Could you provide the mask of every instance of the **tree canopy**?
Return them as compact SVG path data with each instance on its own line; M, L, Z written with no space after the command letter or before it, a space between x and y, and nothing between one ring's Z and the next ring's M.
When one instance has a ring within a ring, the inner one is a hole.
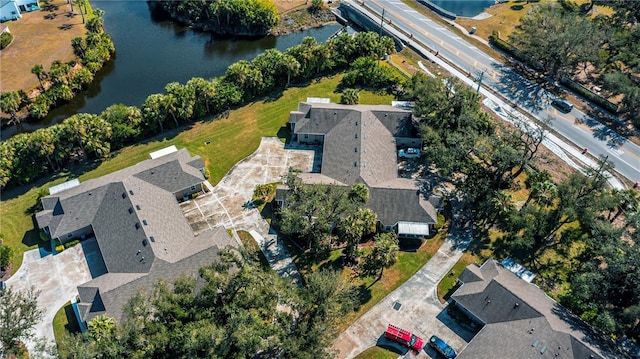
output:
M186 23L194 25L218 34L237 35L263 35L280 22L279 14L273 0L240 0L208 1L188 0L186 1L164 1L155 3L170 14L173 18Z
M330 345L337 334L336 325L343 316L353 309L356 302L354 288L340 277L339 272L319 271L307 276L303 287L299 287L247 258L240 260L232 255L225 260L201 268L198 276L181 277L173 283L158 281L151 290L139 292L131 298L125 308L125 319L119 324L109 317L99 316L89 322L87 333L66 337L58 351L62 358L126 357L131 358L248 358L257 356L271 358L331 358Z

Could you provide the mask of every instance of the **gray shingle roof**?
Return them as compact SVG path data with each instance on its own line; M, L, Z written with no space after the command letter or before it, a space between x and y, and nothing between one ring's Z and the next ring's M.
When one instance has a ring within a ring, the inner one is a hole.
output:
M472 264L458 277L464 284L452 295L452 300L470 312L486 324L461 353L458 359L481 358L588 358L590 354L595 358L615 358L619 357L606 343L599 340L596 332L565 308L546 295L540 288L521 279L508 270L500 266L493 260L488 260L479 268Z
M411 111L383 105L348 105L317 103L300 103L297 111L293 111L290 120L296 135L307 134L324 135L321 173L301 174L304 183L335 183L341 185L352 185L356 183L365 183L370 189L370 200L367 206L376 212L380 221L385 225L393 225L399 221L436 223L436 211L433 205L419 194L415 181L398 177L396 138L415 138L418 134L413 124Z
M178 204L174 193L201 183L205 180L200 171L205 166L200 156L192 156L184 149L158 158L144 161L130 167L93 180L86 181L77 186L42 199L44 210L35 215L40 228L49 227L53 238L65 238L67 234L89 226L93 229L101 256L107 269L107 273L79 287L81 302L79 306L84 318L89 319L102 313L120 318L122 306L139 286L147 286L162 277L170 281L185 272L190 272L216 257L219 246L236 245L224 228L214 228L195 235Z
M415 222L419 222L432 224L436 223L437 215L432 205L424 199L417 189L374 188L370 188L370 199L366 206L374 211L377 215L380 222L384 225L390 226L395 224L399 221Z
M82 304L89 306L90 310L86 311L83 320L88 321L101 314L106 314L120 321L123 319L123 309L130 298L138 291L143 288L148 290L160 279L165 280L170 283L174 282L177 278L183 275L192 276L197 274L198 269L215 261L218 257L219 249L213 240L207 248L174 263L170 263L160 260L154 261L149 273L143 276L127 275L115 273L108 273L78 287ZM229 237L225 229L218 226L213 237Z

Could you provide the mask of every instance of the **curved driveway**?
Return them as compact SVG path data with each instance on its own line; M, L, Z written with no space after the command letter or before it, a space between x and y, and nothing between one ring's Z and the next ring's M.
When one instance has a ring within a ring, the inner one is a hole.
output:
M430 336L435 334L447 341L458 352L463 349L473 336L472 332L458 324L442 311L444 307L437 298L436 291L437 284L449 271L462 255L464 250L470 242L472 233L469 225L461 225L461 218L458 214L454 219L454 223L445 242L431 259L411 278L368 311L339 336L332 347L339 352L336 358L343 359L353 358L369 347L385 341L383 334L389 322L422 337L426 341ZM435 357L433 352L429 349L416 354L418 358Z

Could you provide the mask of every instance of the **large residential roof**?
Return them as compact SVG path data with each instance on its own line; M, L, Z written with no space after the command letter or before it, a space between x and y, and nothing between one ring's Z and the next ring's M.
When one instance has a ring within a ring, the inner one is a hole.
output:
M359 182L363 182L370 186L397 179L397 170L396 137L408 138L416 137L416 131L411 121L411 111L396 108L391 106L377 105L347 105L314 103L310 104L300 103L298 113L305 109L309 109L306 114L295 122L294 133L299 133L324 135L323 160L321 174L346 184L353 184Z
M485 324L481 330L458 356L459 359L480 358L616 358L615 354L609 351L604 342L600 342L594 330L569 311L544 293L540 288L523 280L493 260L488 260L479 268L472 264L463 271L459 278L464 284L453 294L452 300Z
M161 278L171 282L181 275L194 273L198 268L213 261L216 257L219 249L228 245L236 246L223 227L212 228L195 235L177 202L176 196L205 181L201 171L205 165L199 156L192 156L183 149L144 161L127 168L96 179L81 183L74 187L66 186L62 190L42 199L44 209L35 216L40 228L47 228L52 238L66 239L67 235L74 236L74 232L85 233L87 228L91 228L95 236L98 251L106 269L106 273L78 287L81 300L79 306L81 317L87 320L103 313L121 320L123 306L140 287L150 288L152 284Z
M96 179L84 182L77 186L42 199L44 210L36 214L36 218L40 228L48 227L52 238L63 238L67 234L91 225L97 238L108 272L145 272L149 270L154 257L170 262L175 262L199 250L203 249L177 204L174 193L203 182L204 178L199 169L205 165L199 156L192 156L184 149L158 158L147 160L130 167ZM146 259L142 262L134 257L138 254Z
M365 183L370 189L370 200L367 206L376 212L380 221L386 225L393 225L399 220L411 222L436 223L436 211L432 203L426 200L419 190L415 180L398 178L396 138L408 139L417 137L417 131L412 121L412 111L385 105L345 105L329 103L310 103L300 102L297 111L291 111L290 121L295 135L323 135L323 148L321 172L300 174L301 179L306 183L316 183L346 185Z
M82 318L87 322L97 315L106 314L119 320L123 319L123 308L131 297L141 288L150 289L157 280L164 280L170 283L174 282L179 276L197 274L198 269L215 261L218 257L219 248L228 245L233 246L234 244L225 229L221 227L217 227L209 231L210 235L206 240L208 244L205 248L184 258L179 261L172 263L161 260L154 261L148 273L144 274L138 273L108 273L94 279L78 287L80 297L79 310Z

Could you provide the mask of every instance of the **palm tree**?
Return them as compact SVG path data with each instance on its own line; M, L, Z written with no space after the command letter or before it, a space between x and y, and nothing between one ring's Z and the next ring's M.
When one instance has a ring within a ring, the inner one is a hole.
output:
M390 267L396 262L399 249L398 240L395 233L383 233L375 236L374 240L375 244L370 254L366 256L362 268L362 273L366 276L377 275L376 282L382 278L384 269Z
M164 132L163 123L166 118L166 113L162 105L162 99L164 95L160 94L153 94L148 96L144 103L142 107L143 118L148 122L155 122L159 125L160 133Z
M32 67L31 72L32 74L36 75L37 78L39 82L41 88L44 93L45 90L43 86L42 79L45 78L45 74L43 68L43 66L39 64L37 64Z
M70 0L70 2L71 4L76 3L78 6L78 8L82 17L82 23L85 24L85 20L84 13L82 7L84 5L85 0ZM72 6L72 13L73 11L73 4ZM86 13L86 8L85 11Z
M19 122L16 115L22 106L24 102L24 98L22 94L22 89L17 91L13 91L5 92L0 95L0 110L3 112L11 115L10 123L18 125Z
M186 84L186 87L190 89L194 93L196 102L194 112L196 112L196 116L201 116L205 114L209 114L210 112L209 102L215 97L216 93L216 89L213 83L202 78L196 78L198 77L190 79ZM198 112L198 107L202 106L203 102L207 111L203 114Z
M555 184L550 180L544 180L546 181L536 182L533 186L525 204L526 205L533 199L539 204L544 207L548 206L552 204L557 195L557 188Z
M344 104L350 105L354 105L359 103L359 91L356 89L350 88L346 88L341 96L341 103Z

